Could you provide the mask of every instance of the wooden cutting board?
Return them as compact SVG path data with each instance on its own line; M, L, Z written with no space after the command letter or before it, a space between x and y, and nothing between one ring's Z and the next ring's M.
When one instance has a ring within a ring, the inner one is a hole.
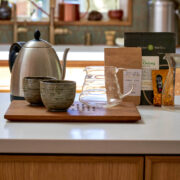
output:
M6 120L15 121L21 121L26 122L24 121L39 122L53 122L57 121L62 122L127 122L131 122L136 121L141 119L141 117L136 107L133 103L128 102L124 102L120 105L115 107L106 109L102 108L103 109L93 107L89 107L84 105L79 102L75 102L67 111L68 112L48 112L46 108L42 106L43 107L33 106L29 105L25 100L14 100L10 105L4 116Z

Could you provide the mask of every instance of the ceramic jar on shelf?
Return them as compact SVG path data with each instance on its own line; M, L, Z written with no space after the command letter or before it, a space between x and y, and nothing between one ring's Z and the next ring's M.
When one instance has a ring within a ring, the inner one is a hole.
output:
M0 20L10 20L11 18L11 13L12 11L10 6L7 0L1 0L0 9Z

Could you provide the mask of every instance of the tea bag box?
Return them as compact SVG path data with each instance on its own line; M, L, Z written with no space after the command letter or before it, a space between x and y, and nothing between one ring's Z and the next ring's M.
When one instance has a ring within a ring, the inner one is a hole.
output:
M141 105L148 105L153 103L153 97L152 78L151 71L153 70L164 69L168 69L168 65L166 60L164 59L163 58L166 52L167 53L175 53L176 49L176 42L175 33L163 32L152 32L154 33L148 32L139 32L131 33L133 32L129 32L124 34L125 43L124 41L125 48L126 47L141 47L142 49L142 75L141 96Z

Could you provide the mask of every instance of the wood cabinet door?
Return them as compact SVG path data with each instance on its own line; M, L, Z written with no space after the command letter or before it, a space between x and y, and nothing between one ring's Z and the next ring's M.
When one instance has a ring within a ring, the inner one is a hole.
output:
M180 180L180 156L146 156L145 161L145 180Z
M128 157L124 156L39 156L7 155L0 155L0 180L143 180L143 176L144 158L142 157L132 156Z

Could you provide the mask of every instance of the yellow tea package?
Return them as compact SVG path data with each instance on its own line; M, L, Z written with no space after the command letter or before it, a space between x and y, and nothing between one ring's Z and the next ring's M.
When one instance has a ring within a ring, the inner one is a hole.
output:
M174 78L176 78L173 76L176 76L176 72L175 74L173 68L170 67L169 71L167 76L166 83L164 86L163 92L162 95L162 105L165 106L174 106L174 100L175 92L176 88L175 90Z
M168 72L168 69L162 69L160 70L152 70L152 78L153 92L154 96L153 100L153 104L157 106L161 106L162 102L162 92L163 86L165 82Z

